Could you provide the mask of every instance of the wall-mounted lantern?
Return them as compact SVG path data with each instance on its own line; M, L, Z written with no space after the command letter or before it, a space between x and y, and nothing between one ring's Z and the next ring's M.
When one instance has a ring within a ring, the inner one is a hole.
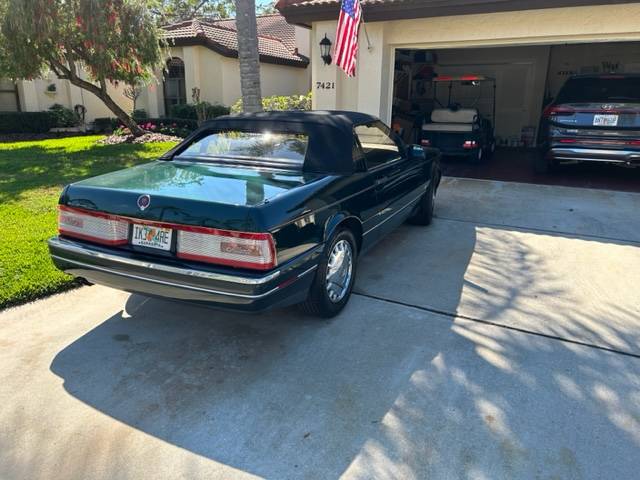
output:
M332 62L332 58L330 52L332 43L325 33L324 37L319 43L320 47L321 57L323 60L325 65L330 65Z

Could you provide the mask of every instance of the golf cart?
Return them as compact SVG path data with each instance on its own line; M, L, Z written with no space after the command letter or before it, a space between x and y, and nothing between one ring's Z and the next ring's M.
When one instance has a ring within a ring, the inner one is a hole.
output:
M434 108L431 113L431 121L423 124L421 135L421 145L438 148L446 156L467 156L471 162L478 163L492 155L495 149L494 129L496 97L495 92L496 86L495 79L479 75L447 76L442 75L433 78L433 92ZM464 104L451 101L454 90L454 83L456 94L473 92L473 98L464 98ZM438 86L442 92L442 85L448 85L448 99L445 107L438 98ZM487 118L481 114L477 104L490 101L491 117ZM491 99L483 98L483 91L482 86L488 84L491 88Z

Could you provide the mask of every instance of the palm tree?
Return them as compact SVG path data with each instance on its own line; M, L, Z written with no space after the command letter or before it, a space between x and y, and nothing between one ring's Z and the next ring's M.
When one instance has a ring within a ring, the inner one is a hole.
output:
M238 43L238 53L240 68L241 89L243 104L243 110L246 112L258 112L262 110L262 105L260 81L260 70L258 46L257 27L255 8L255 0L235 0L236 6L236 16Z

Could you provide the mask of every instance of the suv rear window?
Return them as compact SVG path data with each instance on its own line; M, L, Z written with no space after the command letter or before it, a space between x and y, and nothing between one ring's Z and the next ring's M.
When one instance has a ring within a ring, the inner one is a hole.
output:
M192 158L205 159L209 158L224 161L250 163L258 165L267 164L276 164L286 166L302 167L305 157L309 138L305 135L286 133L258 132L230 131L220 131L208 135L196 141L174 158L179 159L185 159Z
M577 78L569 79L561 89L556 100L556 104L571 103L589 103L610 102L614 103L635 102L640 103L640 77L613 77L589 78Z

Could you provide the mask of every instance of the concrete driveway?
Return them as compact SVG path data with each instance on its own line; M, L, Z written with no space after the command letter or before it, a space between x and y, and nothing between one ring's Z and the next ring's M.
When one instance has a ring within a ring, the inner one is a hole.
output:
M445 179L439 199L438 217L431 228L403 226L361 261L356 294L341 317L329 322L305 318L290 309L258 317L224 314L204 308L143 298L96 286L81 289L0 313L0 479L74 478L234 478L307 479L433 478L438 479L589 478L638 478L640 456L640 195L472 180Z

